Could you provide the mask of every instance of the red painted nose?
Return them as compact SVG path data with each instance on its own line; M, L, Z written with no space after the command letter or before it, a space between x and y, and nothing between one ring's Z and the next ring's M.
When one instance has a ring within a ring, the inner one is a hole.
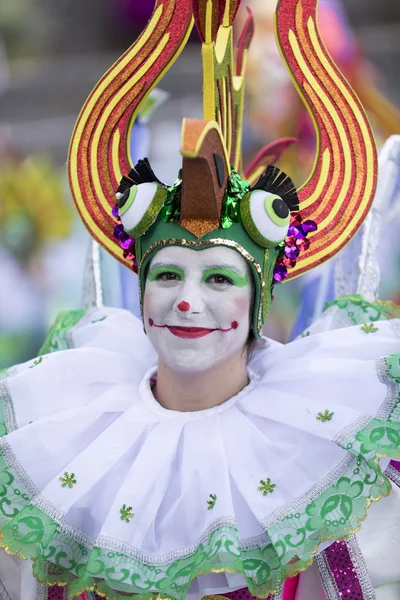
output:
M189 303L185 301L181 301L177 306L178 310L183 311L181 312L186 312L190 309L190 305Z

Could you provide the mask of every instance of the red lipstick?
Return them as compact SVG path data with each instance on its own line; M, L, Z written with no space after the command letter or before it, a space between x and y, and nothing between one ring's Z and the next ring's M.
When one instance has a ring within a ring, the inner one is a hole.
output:
M203 337L215 331L228 332L237 329L239 325L237 321L233 321L230 328L227 329L217 328L189 327L179 326L160 325L156 324L152 318L149 318L148 322L151 327L162 328L167 328L171 333L177 337L189 339L195 339Z
M174 335L178 337L189 339L194 339L203 337L215 331L215 329L211 329L196 327L167 326L166 326L170 332Z

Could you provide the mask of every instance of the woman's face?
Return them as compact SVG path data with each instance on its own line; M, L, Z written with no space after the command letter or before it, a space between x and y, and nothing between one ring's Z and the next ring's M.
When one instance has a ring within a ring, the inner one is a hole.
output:
M200 250L192 250L184 247L170 246L158 251L151 260L147 276L144 298L144 319L146 332L161 360L173 370L183 372L199 372L209 369L241 352L248 338L250 326L250 306L252 294L251 273L246 260L235 250L222 246Z

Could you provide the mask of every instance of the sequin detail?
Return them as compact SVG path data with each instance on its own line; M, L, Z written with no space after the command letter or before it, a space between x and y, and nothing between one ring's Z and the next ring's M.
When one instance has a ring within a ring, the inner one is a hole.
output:
M380 329L376 327L375 327L373 323L371 323L367 324L366 321L361 328L361 330L368 334L369 333L374 333L378 331Z
M67 600L68 590L64 588L57 586L53 586L49 588L43 585L39 586L42 588L41 593L43 595L37 596L36 600ZM90 600L87 596L85 600Z
M43 356L38 357L40 358L34 360L32 365L28 367L31 369L37 366L43 362Z
M100 322L104 322L102 321L106 320L107 316L104 316L102 317L91 321L91 324L99 323Z
M208 596L207 598L211 600L211 598L215 598L215 600L218 598L227 598L230 600L252 600L257 598L251 594L247 588L243 588L232 592L225 593L220 596ZM271 596L267 596L269 597L265 600L283 600L283 585L278 592Z
M124 503L120 510L120 519L125 522L128 523L133 519L135 515L134 515L132 507L125 504Z
M210 494L209 497L210 498L207 502L208 508L208 510L212 510L214 508L217 498L216 494Z
M78 482L75 478L75 474L73 473L69 474L68 472L64 472L63 476L58 479L62 482L62 487L66 487L71 488Z
M329 410L327 409L323 412L318 412L317 417L316 415L316 420L323 422L331 421L334 415L334 412L329 412Z
M329 600L363 600L361 588L356 571L353 566L348 550L347 545L345 541L337 541L328 548L324 553L326 560L327 572L324 573L325 577L331 577L331 595L328 596ZM333 590L338 593L334 595L332 593Z
M160 211L160 218L164 223L171 222L178 222L180 218L180 200L182 185L181 172L180 170L177 181L171 186L167 188L167 192L165 200L163 206Z
M347 548L361 587L363 600L376 600L376 594L364 559L358 543L356 535L351 535L346 539Z
M300 335L300 338L305 338L310 336L310 334L311 336L310 331L304 331L306 332L302 332Z
M223 202L221 214L221 227L224 229L230 228L234 223L240 222L240 201L250 189L250 185L237 174L231 166L231 171L228 182L226 193Z
M274 490L276 486L277 485L272 483L270 478L265 479L267 480L260 480L260 486L256 489L258 489L258 491L262 492L263 496L265 496L269 493L273 493Z
M400 488L400 463L395 461L392 461L389 465L385 471L385 474L394 484ZM398 465L397 469L394 465Z
M316 560L325 592L327 596L328 600L375 600L376 596L363 558L356 539L355 535L350 535L346 541L338 541L333 544L319 556Z
M319 573L320 578L325 592L326 600L340 600L341 596L340 596L336 581L329 564L325 551L315 557L315 562L317 566Z
M318 227L314 221L310 220L303 221L300 213L293 213L290 218L290 224L287 235L284 241L279 244L279 254L274 268L273 279L273 283L280 283L286 279L288 275L288 269L292 268L296 266L296 262L301 252L307 251L310 246L310 241L307 237L309 233L317 231Z

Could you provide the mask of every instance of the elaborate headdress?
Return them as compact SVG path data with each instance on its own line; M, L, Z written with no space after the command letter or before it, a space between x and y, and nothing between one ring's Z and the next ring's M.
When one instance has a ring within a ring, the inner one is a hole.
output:
M138 273L143 293L146 266L155 251L166 245L181 245L195 249L219 245L235 248L249 261L256 285L253 331L257 336L268 312L273 284L302 274L336 254L352 237L365 219L375 193L377 161L373 135L362 106L323 46L316 24L316 0L279 0L276 12L277 43L297 89L313 117L317 134L316 163L307 182L296 192L290 178L271 165L287 142L281 141L264 148L245 171L242 166L241 141L246 58L253 31L253 20L250 12L234 51L231 27L241 0L159 0L144 33L102 78L89 97L80 115L72 138L69 157L69 176L72 193L81 216L92 236L118 260ZM159 182L146 158L133 166L130 159L128 139L134 120L143 101L184 47L191 31L193 18L202 42L204 93L204 120L184 119L181 152L183 159L182 169L175 184L169 187Z

